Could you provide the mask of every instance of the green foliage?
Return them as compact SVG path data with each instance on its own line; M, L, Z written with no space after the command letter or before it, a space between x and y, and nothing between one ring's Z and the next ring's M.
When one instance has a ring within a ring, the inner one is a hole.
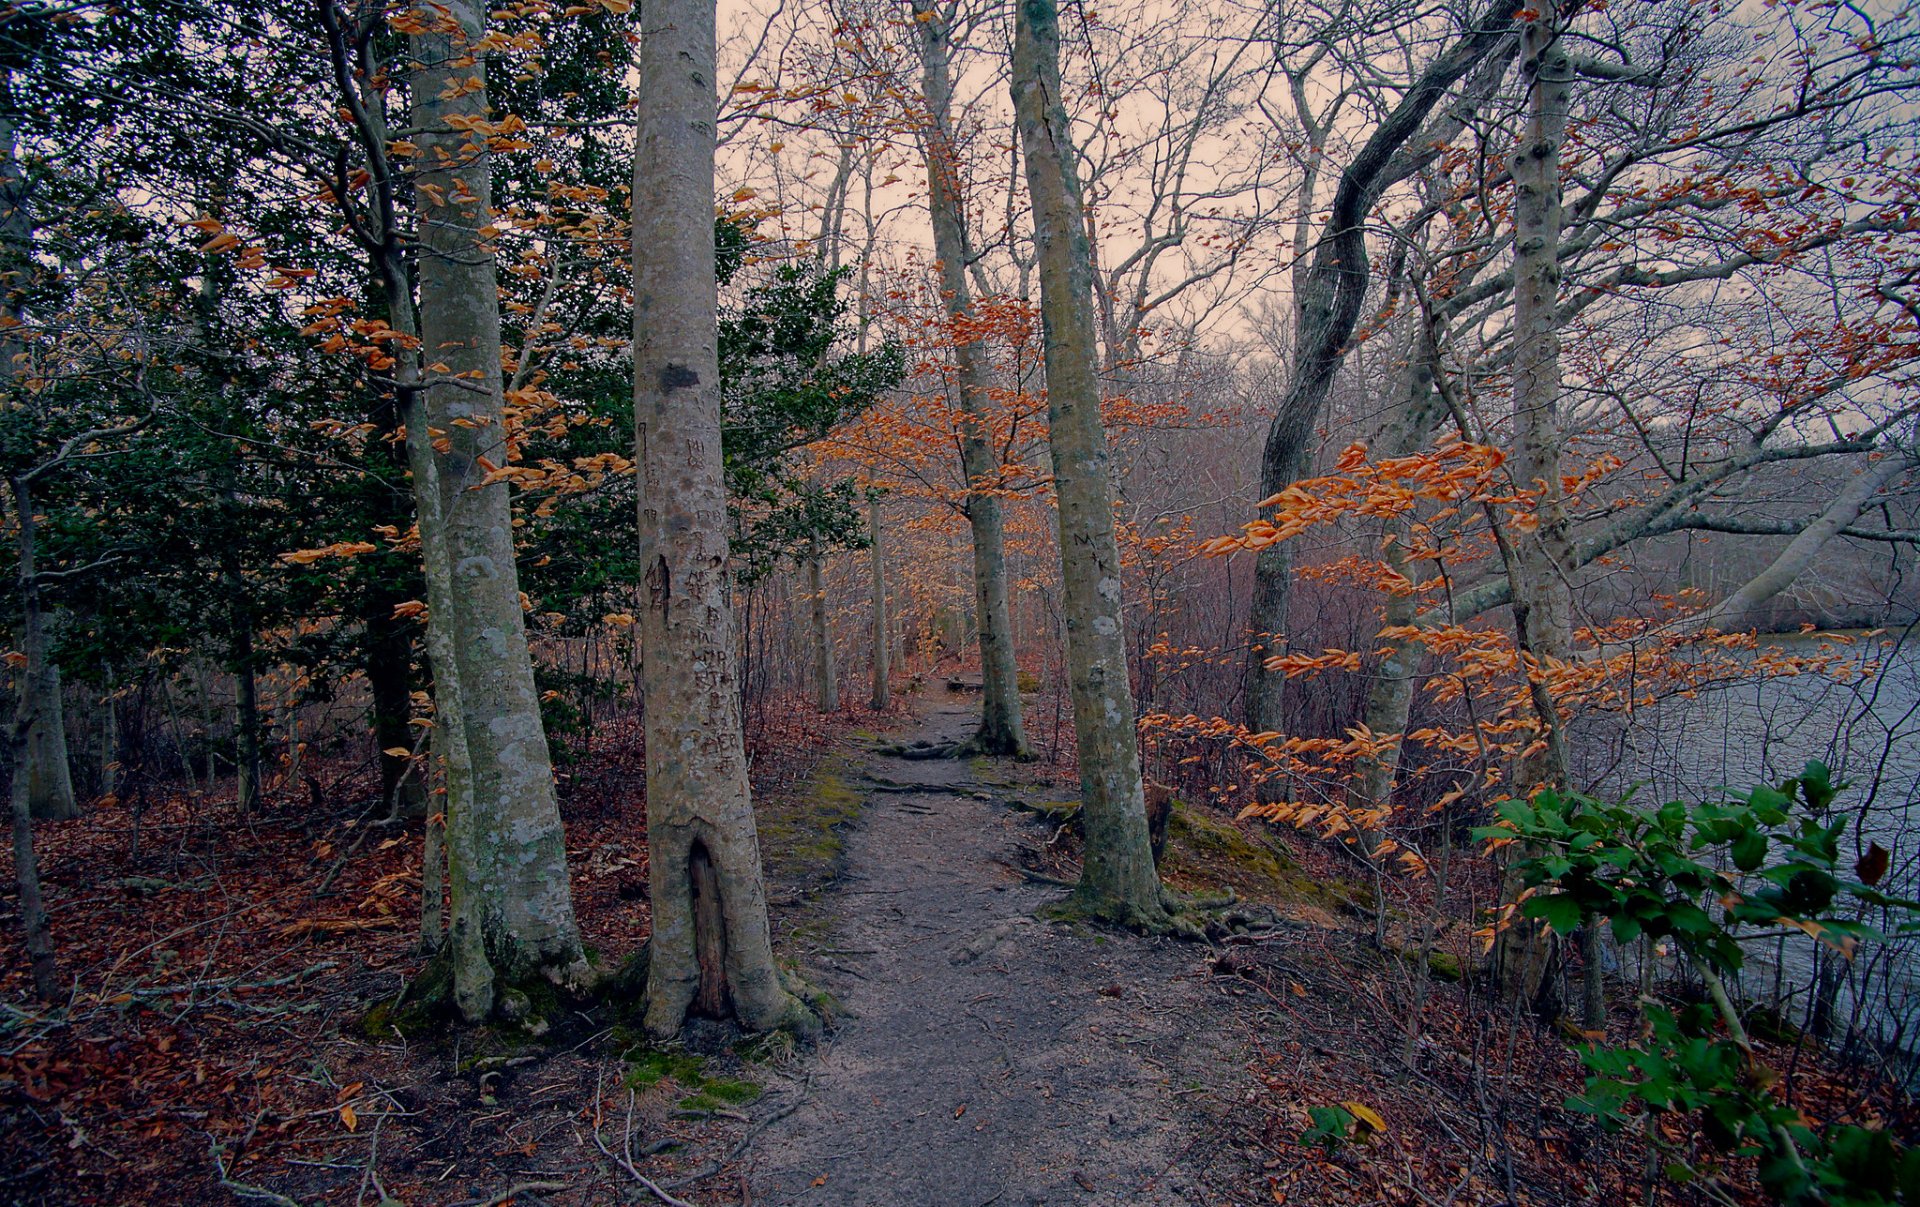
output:
M1360 1123L1352 1113L1341 1107L1316 1106L1308 1108L1312 1125L1300 1135L1300 1143L1309 1147L1320 1146L1330 1155L1353 1136Z
M1513 868L1530 891L1519 912L1564 934L1604 919L1619 940L1671 940L1707 984L1711 1001L1677 1008L1644 1001L1645 1032L1633 1046L1589 1046L1581 1056L1590 1074L1584 1095L1568 1104L1617 1129L1637 1110L1690 1116L1719 1153L1755 1158L1762 1183L1779 1202L1858 1206L1920 1202L1920 1151L1903 1148L1882 1131L1849 1123L1812 1121L1774 1091L1778 1079L1756 1056L1722 981L1743 966L1742 938L1793 929L1842 948L1883 935L1862 919L1875 909L1903 934L1920 928L1920 903L1887 895L1875 886L1887 868L1886 853L1875 843L1847 875L1839 844L1849 819L1830 812L1841 788L1817 760L1779 786L1758 786L1742 798L1694 804L1673 801L1654 809L1551 791L1496 807L1501 823L1474 831L1482 839L1519 842L1527 853ZM1668 1165L1669 1175L1685 1181L1696 1172L1686 1160Z
M717 338L724 395L723 448L728 489L734 515L733 551L746 580L766 575L783 559L793 560L815 545L857 549L865 546L864 495L849 481L825 484L811 480L798 452L826 437L833 427L860 413L904 378L906 367L902 348L889 342L872 352L847 349L855 334L846 323L848 303L839 290L848 273L811 259L778 265L766 278L745 288L739 304L722 314Z

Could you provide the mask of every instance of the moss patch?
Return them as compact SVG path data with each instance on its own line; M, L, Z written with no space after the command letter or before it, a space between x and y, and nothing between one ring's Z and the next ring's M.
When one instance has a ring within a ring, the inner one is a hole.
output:
M636 1089L649 1089L668 1079L687 1089L698 1090L705 1083L702 1074L704 1059L690 1053L642 1047L631 1050L624 1055L628 1068L624 1079L628 1087Z
M1299 902L1337 909L1366 895L1359 887L1340 880L1321 881L1308 874L1282 846L1249 836L1232 823L1176 802L1169 822L1167 850L1160 869L1170 882L1189 893L1228 888L1247 898Z
M845 757L835 756L824 761L806 789L792 798L775 801L762 811L758 821L763 857L775 877L808 888L817 888L837 877L844 854L844 830L861 816L864 798L850 783L850 768Z

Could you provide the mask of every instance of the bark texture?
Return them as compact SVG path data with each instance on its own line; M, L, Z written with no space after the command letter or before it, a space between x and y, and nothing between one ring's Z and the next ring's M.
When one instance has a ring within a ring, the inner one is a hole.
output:
M1169 922L1150 845L1125 647L1120 560L1114 531L1109 450L1100 412L1090 254L1073 144L1060 84L1058 19L1053 0L1019 0L1016 11L1012 90L1034 216L1049 416L1049 441L1058 506L1067 635L1067 660L1078 747L1086 845L1082 876L1073 896L1079 909L1129 925L1163 927Z
M912 0L918 31L927 117L923 136L928 182L928 205L943 296L951 323L955 381L961 413L960 452L968 489L966 512L971 527L977 625L982 665L982 713L980 725L968 746L985 754L1027 757L1030 753L1023 723L1006 562L1002 499L997 491L1000 466L989 437L987 378L965 320L972 301L966 274L970 259L959 158L953 141L949 30L944 16L933 0Z
M885 711L890 705L890 631L882 531L881 505L877 496L869 500L870 558L872 602L871 670L872 674L870 705L874 711Z
M656 1037L677 1034L691 1009L730 1012L752 1030L805 1019L774 965L744 747L728 560L726 496L722 468L713 223L715 132L715 8L713 0L659 0L650 6L642 49L633 198L635 457L639 470L639 542L646 579L641 625L646 738L648 830L653 921L645 1025Z
M811 537L805 568L809 607L810 640L813 656L814 693L817 708L825 714L839 711L838 682L825 582L823 558L819 541Z
M1573 65L1562 40L1559 7L1555 0L1541 0L1522 32L1521 68L1527 87L1527 120L1510 163L1515 189L1513 420L1513 471L1518 489L1533 492L1536 526L1502 549L1513 584L1516 636L1532 687L1532 700L1545 740L1517 766L1515 790L1523 795L1566 785L1567 763L1559 715L1537 671L1547 663L1568 659L1572 647L1570 574L1573 561L1560 469L1563 440L1559 409L1562 378L1558 306L1560 279L1559 253L1563 218L1560 164L1569 110ZM1494 954L1503 988L1549 1013L1556 945L1542 926L1519 921L1501 933ZM1519 885L1503 885L1510 901Z
M30 485L25 475L11 479L12 500L16 508L18 561L16 587L23 615L22 640L30 661L21 671L9 741L14 770L10 793L14 866L19 905L36 996L44 1002L54 1001L58 991L55 960L48 917L43 901L32 832L33 778L21 770L31 764L33 733L44 723L38 712L43 705L43 695L30 684L35 647L44 660L45 646L38 574L35 563L36 534Z
M471 783L471 805L448 816L456 996L470 1018L491 995L478 988L495 975L518 981L537 975L578 983L587 973L572 909L562 830L518 588L509 487L490 480L492 468L507 464L497 286L491 238L490 156L484 136L471 132L472 122L489 120L484 63L471 49L484 34L485 8L469 0L445 4L437 29L414 39L414 55L424 66L414 85L415 124L419 129L419 317L422 354L431 367L425 381L427 434L437 443L437 507L447 581L430 607L450 610L445 630Z

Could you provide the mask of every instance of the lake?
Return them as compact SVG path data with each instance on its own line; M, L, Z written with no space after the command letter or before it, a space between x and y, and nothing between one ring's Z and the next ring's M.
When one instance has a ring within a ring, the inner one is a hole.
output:
M1832 656L1853 673L1842 679L1816 673L1778 678L1661 702L1630 716L1581 721L1574 743L1576 780L1598 795L1616 795L1639 784L1639 799L1652 805L1672 799L1707 800L1725 787L1742 794L1753 785L1797 775L1809 758L1821 759L1847 785L1834 808L1853 819L1843 843L1849 865L1875 841L1893 854L1883 890L1911 898L1920 887L1920 639L1895 634L1763 638L1763 645L1799 654ZM1920 1053L1920 937L1863 945L1851 961L1805 937L1770 939L1753 943L1739 989L1747 1001L1777 1008L1786 1021L1826 1032L1831 1041L1850 1048Z

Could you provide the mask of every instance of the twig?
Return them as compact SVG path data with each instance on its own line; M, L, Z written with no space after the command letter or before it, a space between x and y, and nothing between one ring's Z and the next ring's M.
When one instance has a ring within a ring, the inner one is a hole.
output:
M506 1191L486 1199L466 1201L454 1207L498 1207L526 1194L552 1192L558 1192L570 1188L570 1183L562 1182L537 1181L512 1184Z
M298 1201L273 1191L237 1181L230 1177L224 1159L224 1151L217 1141L210 1140L210 1153L216 1166L222 1186L234 1193L237 1198L255 1199L273 1204L277 1207L303 1207Z

